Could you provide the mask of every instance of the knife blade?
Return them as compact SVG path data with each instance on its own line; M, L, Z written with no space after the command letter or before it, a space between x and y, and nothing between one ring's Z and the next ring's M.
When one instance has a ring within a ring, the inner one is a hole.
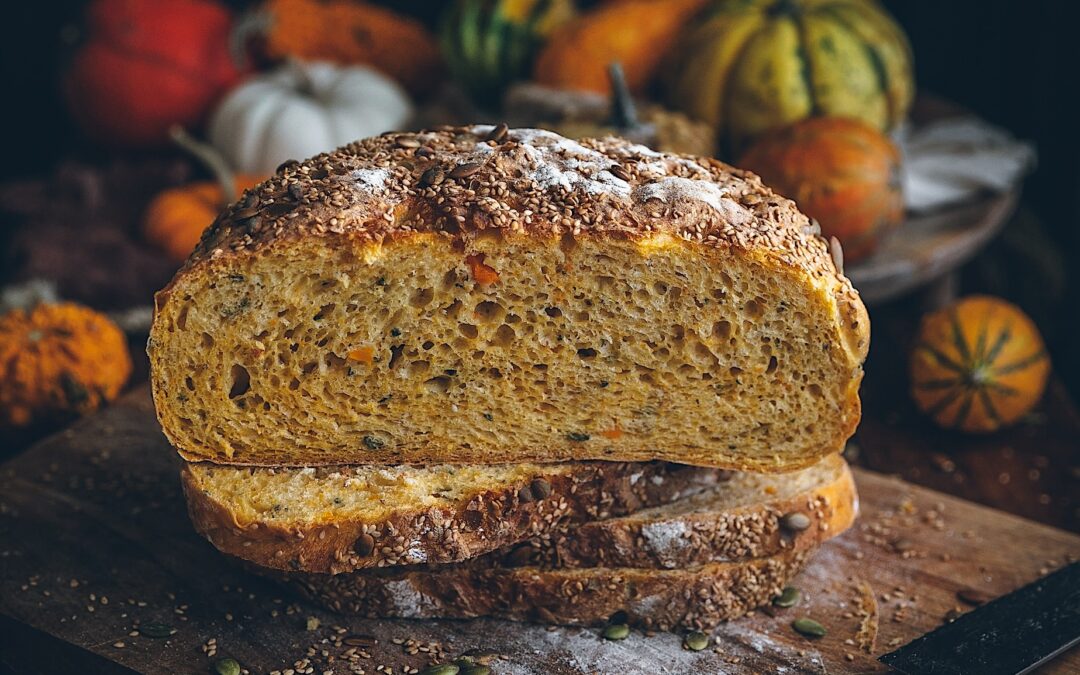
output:
M1013 675L1025 673L1080 642L1080 562L1075 562L1030 584L981 606L889 653L878 660L908 675L959 675L973 673L984 675Z

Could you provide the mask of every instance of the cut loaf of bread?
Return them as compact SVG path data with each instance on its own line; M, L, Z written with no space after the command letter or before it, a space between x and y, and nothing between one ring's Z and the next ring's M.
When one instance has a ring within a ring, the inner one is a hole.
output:
M463 564L421 569L411 567L389 568L337 575L287 575L287 582L306 598L337 612L375 618L471 618L484 616L561 625L601 625L618 613L624 613L628 624L663 630L679 627L707 628L742 615L779 594L790 579L801 569L816 548L806 548L735 562L720 562L675 570L636 568L553 568L527 567L505 568ZM279 571L268 576L283 578Z
M661 154L617 139L571 141L549 132L479 126L370 138L300 163L289 163L222 213L168 287L159 293L148 349L156 409L165 433L186 459L255 465L399 464L651 459L775 473L804 467L841 448L860 418L858 390L870 334L866 310L815 225L753 175L713 160Z
M729 472L664 463L570 462L540 465L534 464L330 467L286 469L220 466L211 463L185 464L181 479L194 527L223 552L268 568L334 573L370 567L428 562L445 563L464 560L553 531L566 523L602 519L669 502L700 491L729 477Z

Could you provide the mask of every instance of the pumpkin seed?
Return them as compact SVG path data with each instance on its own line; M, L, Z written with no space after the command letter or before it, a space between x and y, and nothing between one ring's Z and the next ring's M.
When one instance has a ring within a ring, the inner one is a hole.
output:
M378 645L378 640L374 636L362 634L351 634L342 639L342 643L347 646L354 647L372 647Z
M531 489L531 486L522 486L518 491L519 501L523 503L528 503L536 500L535 496Z
M482 167L481 163L472 162L457 165L450 173L449 176L454 179L466 178L478 172Z
M218 675L240 675L241 669L240 665L234 658L221 658L214 665L214 672Z
M304 195L303 190L299 184L300 183L290 183L287 188L287 192L292 199L297 202L302 201Z
M151 622L142 624L138 628L141 635L152 638L166 638L174 634L176 631L172 626L162 623Z
M362 533L357 539L353 547L357 555L361 557L368 557L373 552L375 545L374 537L368 533Z
M567 439L571 441L577 442L581 442L588 441L590 438L589 434L578 432L571 432L566 434Z
M534 496L537 500L541 500L550 496L552 489L550 483L546 480L542 478L538 478L531 481L530 488Z
M530 544L526 543L512 550L506 557L504 561L507 566L512 567L520 567L528 565L532 562L535 550Z
M708 636L699 631L692 631L685 636L683 642L683 648L693 651L700 651L708 647L710 641Z
M810 618L803 617L794 620L791 625L794 630L805 637L814 638L819 638L827 635L827 630L818 622Z
M485 140L501 143L508 133L509 127L507 123L503 122L494 127Z
M806 514L799 512L791 512L781 517L780 522L781 527L791 532L798 532L806 530L811 524L810 518Z
M613 165L608 171L615 177L621 180L628 182L631 178L630 174L620 165Z
M267 217L274 218L290 213L293 209L293 205L285 202L274 202L263 206L261 213Z
M611 624L605 627L601 635L604 639L611 640L621 640L625 639L629 636L630 630L628 625L624 623L617 624Z
M471 665L463 666L459 671L459 675L491 675L491 670L489 666L478 664L473 664Z
M433 166L422 173L419 182L420 187L426 187L441 184L445 178L445 174L442 168L437 166Z
M842 246L839 241L835 236L829 237L829 251L838 273L843 274L844 272L844 259Z
M242 220L246 220L258 215L259 211L256 207L246 207L236 210L233 214L233 219L238 221Z
M433 149L429 147L425 146L421 146L415 150L414 155L418 157L425 158L432 157L435 153Z
M418 675L458 675L460 671L459 666L451 663L447 663L445 664L438 664L430 666L420 671Z
M278 166L275 171L276 174L280 174L287 170L297 166L301 163L295 159L290 159L285 161Z
M403 137L396 140L396 145L401 148L418 148L421 144L419 140L414 137Z
M801 593L797 588L790 586L785 587L780 595L773 599L772 604L777 607L788 608L792 607L799 603L801 597Z

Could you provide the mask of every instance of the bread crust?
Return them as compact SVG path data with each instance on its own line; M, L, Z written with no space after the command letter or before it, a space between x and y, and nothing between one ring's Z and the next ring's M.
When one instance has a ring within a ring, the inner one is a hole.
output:
M810 293L818 294L835 321L837 350L851 372L832 442L809 449L802 457L748 458L726 468L765 471L789 470L806 466L841 448L859 420L858 388L869 343L869 321L861 299L836 264L818 227L797 210L794 203L773 193L755 176L715 160L663 154L614 138L574 142L540 130L511 130L497 138L492 126L473 126L391 134L364 140L302 162L288 164L225 210L207 231L187 263L156 297L156 317L148 348L153 372L168 368L163 351L154 347L183 305L185 290L225 274L234 264L272 252L298 252L307 242L322 241L327 248L361 259L416 236L438 236L465 250L473 239L491 230L534 237L548 245L566 238L642 240L665 236L705 252L718 261L731 254L749 257L768 271L804 281ZM278 464L255 452L236 457L220 448L198 447L180 431L184 427L160 377L151 378L158 416L165 433L186 459L255 464ZM368 462L477 461L465 449L437 448L437 457L382 457L378 451L363 454ZM663 456L631 452L610 458L633 462L660 459L710 465L718 462L705 451L700 458ZM579 449L537 450L533 459L560 462ZM592 168L581 168L586 155Z
M392 511L389 517L371 523L358 519L336 518L328 522L288 526L269 521L242 522L230 504L216 499L201 487L196 467L184 466L181 476L189 513L196 530L223 552L271 569L335 574L352 570L420 562L447 563L465 560L554 530L565 524L606 518L665 503L715 484L727 474L721 470L693 468L664 463L574 462L569 472L551 464L551 470L494 489L481 486L448 508L403 507ZM264 469L225 469L233 471L259 471Z
M857 517L858 501L854 480L845 462L837 455L821 462L823 471L833 472L833 479L796 494L773 500L764 494L758 503L720 510L703 505L687 513L668 513L669 507L659 507L621 517L587 522L506 550L498 564L506 566L529 564L564 567L605 567L675 569L774 555L787 551L815 548L823 541L848 529ZM804 514L809 521L805 529L795 531L781 523L792 514ZM737 478L707 492L736 489ZM707 493L680 499L684 502L706 501Z
M387 569L344 575L290 575L289 584L305 597L336 612L375 618L468 618L491 616L513 620L562 625L595 625L607 623L614 614L623 613L628 624L661 631L679 627L708 629L723 621L735 619L777 596L790 579L802 569L815 549L791 550L768 557L673 570L618 568L484 568L466 565L447 566L440 570Z

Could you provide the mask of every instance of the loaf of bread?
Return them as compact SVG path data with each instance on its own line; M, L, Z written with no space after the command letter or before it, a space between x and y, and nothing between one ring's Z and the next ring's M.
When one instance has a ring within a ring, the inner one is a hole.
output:
M728 477L728 472L663 463L569 462L539 465L532 464L332 467L285 469L222 466L209 463L185 464L181 476L193 526L221 551L267 568L333 573L370 567L427 562L444 563L464 560L553 531L570 523L609 518L675 500L701 491Z
M841 449L860 417L858 390L870 332L865 308L839 267L841 254L792 203L764 187L757 177L712 160L662 154L615 139L571 141L549 132L480 126L384 135L299 163L289 163L222 213L168 287L159 293L148 348L157 413L167 436L186 459L252 465L400 464L652 459L772 473L805 467Z

